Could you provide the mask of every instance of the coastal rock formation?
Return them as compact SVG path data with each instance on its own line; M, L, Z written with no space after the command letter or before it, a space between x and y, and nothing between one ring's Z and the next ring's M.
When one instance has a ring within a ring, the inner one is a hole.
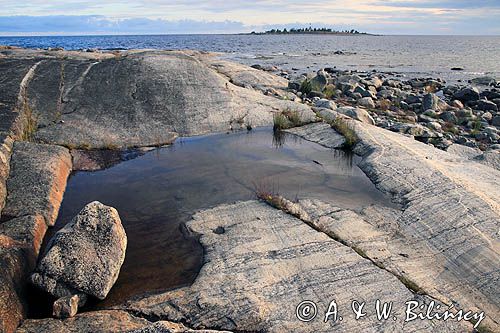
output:
M495 314L500 313L500 301L498 292L500 259L498 225L500 218L500 207L498 201L500 185L500 171L471 160L439 150L406 137L357 122L351 122L360 141L354 150L364 158L359 166L377 186L381 190L392 195L394 199L403 205L403 211L392 219L392 233L389 243L400 248L407 248L408 259L396 260L397 255L391 255L389 260L382 260L384 265L392 267L394 271L404 272L430 295L445 302L466 309L481 309L488 315L484 323L495 331L500 327ZM379 218L377 223L388 224L386 218ZM326 131L315 124L311 124L319 130ZM310 140L316 141L315 136L309 136Z
M28 276L35 266L40 247L48 225L53 225L55 221L66 185L66 181L71 169L71 158L66 148L22 142L16 142L10 164L10 175L7 182L8 194L5 208L2 213L3 222L0 223L0 265L2 273L0 280L0 331L12 332L26 315L27 311L25 300Z
M24 321L22 325L17 329L16 333L90 333L95 332L106 333L127 332L142 328L152 323L144 319L136 317L124 311L105 310L107 311L99 311L82 313L74 317L62 320L50 318L44 319L33 319Z
M34 267L36 258L32 252L23 247L23 244L16 241L4 235L0 235L0 271L2 272L0 275L0 332L13 332L26 315L27 311L26 305L24 301L26 295L25 290L27 277L29 273Z
M14 145L13 154L10 165L10 175L7 181L7 185L8 193L5 206L2 212L3 218L10 217L35 216L39 215L44 217L46 225L51 226L55 223L66 186L66 182L72 167L71 156L68 150L62 147L26 142L16 142Z
M104 299L117 279L122 264L124 260L127 241L126 235L121 223L118 213L114 208L106 206L98 202L92 202L83 208L77 216L54 235L48 244L46 252L39 262L35 271L31 277L31 283L59 298L69 296L76 295L81 293L99 298Z
M458 332L470 330L468 323L417 321L403 323L404 303L410 299L427 304L431 299L413 293L391 273L378 267L349 247L316 230L302 220L257 201L249 201L228 205L223 205L197 213L187 225L192 231L201 235L200 240L205 249L205 263L196 280L191 286L129 302L125 309L144 316L184 323L196 329L215 326L219 329L241 331L290 332L319 332L330 331L333 327L340 332L370 332L397 331L403 326L410 331L425 331ZM394 301L394 311L401 321L378 321L373 313L376 299ZM315 302L318 310L317 317L308 322L300 321L296 315L297 305L307 300ZM365 301L372 316L367 316L361 321L355 320L350 309L352 300ZM337 323L322 322L332 300L336 300L342 321Z
M109 148L139 146L154 146L171 143L177 135L193 135L244 128L248 126L272 125L273 113L288 110L297 110L305 120L314 117L309 107L299 103L264 95L261 90L286 88L286 81L270 74L241 65L215 60L207 54L187 51L131 51L113 54L92 53L88 54L62 51L42 53L25 50L3 50L10 68L32 69L31 78L25 89L24 101L35 119L38 130L33 135L36 141L81 148ZM9 78L10 71L6 68L1 74Z
M208 329L203 329L197 330L191 329L182 324L175 323L166 321L159 321L147 326L142 328L131 331L128 333L232 333L229 331L224 331Z
M93 333L97 332L102 333L114 333L118 332L139 333L223 333L230 333L232 332L206 329L196 330L191 329L182 324L165 321L158 321L153 323L145 319L137 317L127 312L118 310L105 310L101 311L96 311L79 314L72 318L61 320L49 318L45 319L32 319L24 321L22 325L17 329L16 333Z

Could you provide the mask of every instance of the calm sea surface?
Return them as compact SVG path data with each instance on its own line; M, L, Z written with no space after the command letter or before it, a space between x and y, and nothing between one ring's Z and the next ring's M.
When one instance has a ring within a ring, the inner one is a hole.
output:
M287 70L296 69L295 72L335 66L342 69L373 70L402 73L410 77L430 76L443 78L450 81L488 75L500 78L500 36L355 36L313 35L148 35L144 36L76 36L54 37L0 37L0 45L12 45L33 48L62 47L66 49L84 49L88 48L111 49L131 49L142 48L165 49L193 49L225 53L225 57L247 64L273 64ZM452 71L451 67L461 67L464 71ZM345 54L334 54L340 50Z

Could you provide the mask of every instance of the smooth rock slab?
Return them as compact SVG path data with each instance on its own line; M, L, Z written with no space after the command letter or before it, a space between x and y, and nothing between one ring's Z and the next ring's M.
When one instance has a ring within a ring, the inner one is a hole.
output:
M152 323L144 319L135 317L128 313L123 311L105 310L107 311L99 311L83 313L71 318L63 320L50 318L44 319L37 319L25 320L21 326L17 329L17 333L105 333L127 332L142 328Z
M47 251L39 263L34 273L31 277L31 283L59 298L82 292L100 299L104 299L117 279L122 264L124 260L127 243L127 238L117 211L96 201L89 204L70 222L55 234L47 246Z
M459 304L461 308L485 311L486 318L482 323L493 331L499 331L500 295L498 288L500 281L500 236L499 232L500 212L500 172L494 169L495 162L490 162L492 167L486 166L453 153L445 152L397 133L357 122L351 122L360 140L354 151L363 157L359 166L381 191L392 194L394 200L404 205L401 214L395 218L394 226L389 238L389 244L397 244L407 248L406 254L410 252L412 260L396 266L404 267L404 273L434 296L449 303ZM492 150L486 158L494 159L499 154ZM316 141L315 137L310 135L309 140ZM378 223L388 223L382 219Z
M66 148L56 146L26 142L15 142L10 165L10 175L7 181L7 188L8 192L5 207L1 215L11 217L18 217L30 215L34 216L39 215L43 216L47 225L51 227L55 223L66 186L67 179L71 171L71 156Z
M101 148L157 146L170 143L179 135L194 135L238 129L247 125L256 126L273 125L273 113L288 110L297 110L306 118L313 118L314 114L307 105L263 95L262 91L268 89L280 90L286 88L287 80L243 65L218 60L204 53L193 51L128 51L117 54L108 53L66 52L48 53L43 51L15 50L8 54L8 60L23 67L24 71L31 67L33 62L21 59L37 59L39 63L26 89L27 96L33 109L39 116L40 127L35 136L36 141L76 148ZM0 65L0 76L10 80L16 77L9 67Z
M249 201L228 205L224 205L197 213L187 225L193 232L201 234L200 240L205 250L205 263L196 280L191 286L129 302L126 308L135 313L176 322L181 322L194 329L213 327L224 330L270 332L331 332L333 328L338 332L400 332L403 325L407 331L438 332L464 332L464 326L451 322L434 322L418 321L403 323L404 302L408 300L428 301L425 297L417 296L408 290L396 277L363 258L350 248L317 231L299 219L258 201ZM319 316L310 322L300 322L296 316L296 306L304 300L316 301ZM394 312L399 320L378 321L375 317L373 307L377 299L394 302ZM343 321L332 328L332 323L323 323L323 317L330 302L335 299L342 311ZM372 314L359 321L354 320L350 307L352 300L366 301ZM225 229L225 233L215 232L219 226Z

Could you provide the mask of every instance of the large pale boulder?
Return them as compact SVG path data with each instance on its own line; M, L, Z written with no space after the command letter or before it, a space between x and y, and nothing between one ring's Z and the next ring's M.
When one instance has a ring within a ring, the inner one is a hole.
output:
M345 106L346 107L341 107L336 109L336 111L340 113L350 117L361 122L374 125L373 124L375 123L373 119L369 113L365 110L360 108Z
M47 251L39 263L31 278L33 284L59 298L81 293L104 299L117 279L120 269L125 257L127 238L117 211L96 201L89 204L69 223L55 234L49 243Z

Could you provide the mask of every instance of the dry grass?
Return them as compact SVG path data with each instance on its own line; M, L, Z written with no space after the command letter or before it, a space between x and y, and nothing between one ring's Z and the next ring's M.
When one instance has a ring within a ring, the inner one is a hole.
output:
M287 109L279 113L275 113L273 117L273 126L274 130L282 130L302 125L301 115L298 111L294 110Z
M38 116L32 109L27 101L23 103L23 104L19 119L16 123L15 128L15 132L18 137L21 141L34 141L34 135L38 127Z
M282 210L285 208L285 204L282 198L279 194L277 188L274 184L271 184L267 182L261 182L257 183L254 183L254 191L256 198L267 203L272 206L278 209Z
M288 109L282 112L282 113L290 122L292 126L293 127L301 125L302 122L300 113L297 111Z
M286 117L281 113L276 113L278 114L274 114L273 119L273 126L274 130L280 130L288 128L288 121Z
M345 140L345 142L343 146L343 148L348 149L352 149L356 144L359 140L359 139L354 130L352 125L346 120L340 117L336 117L330 124L337 132L344 136Z

